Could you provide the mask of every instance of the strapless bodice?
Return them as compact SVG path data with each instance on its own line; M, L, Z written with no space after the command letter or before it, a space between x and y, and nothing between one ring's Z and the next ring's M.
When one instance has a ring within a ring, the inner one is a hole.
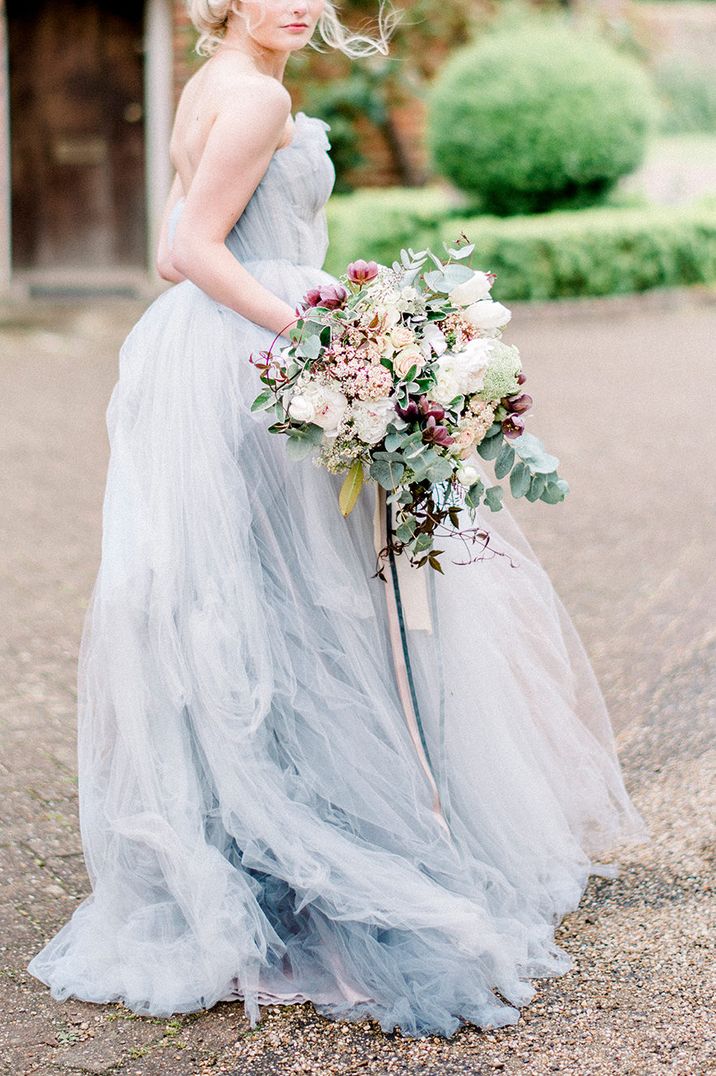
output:
M329 245L325 206L335 183L335 170L329 154L330 144L326 133L331 126L323 120L300 111L295 116L293 138L289 144L275 151L264 174L241 215L224 241L236 258L242 262L278 260L321 268ZM181 197L174 206L169 222L169 240L171 244L184 201Z

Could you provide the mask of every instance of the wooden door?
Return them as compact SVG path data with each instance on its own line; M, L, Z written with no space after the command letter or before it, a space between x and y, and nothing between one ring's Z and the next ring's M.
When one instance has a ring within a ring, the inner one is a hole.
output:
M143 3L138 0L111 0L97 4L83 0L9 0L7 5L10 55L13 263L20 268L133 266L145 264L145 197L143 95Z

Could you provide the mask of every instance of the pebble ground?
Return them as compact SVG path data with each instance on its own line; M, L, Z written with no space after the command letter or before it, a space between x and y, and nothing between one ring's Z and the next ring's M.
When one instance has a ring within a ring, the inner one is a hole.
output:
M533 427L562 459L573 493L559 508L519 503L514 508L578 626L604 688L617 734L628 786L651 828L652 842L622 853L618 879L593 878L577 911L564 919L557 939L575 958L575 969L559 979L543 980L517 1025L494 1032L463 1028L450 1041L386 1035L372 1022L333 1024L307 1006L265 1007L260 1025L251 1031L238 1002L170 1020L138 1018L121 1006L52 1001L46 988L25 971L27 961L66 920L88 889L78 838L74 730L76 656L82 617L99 560L101 503L106 464L104 412L117 372L117 347L145 304L125 300L0 307L0 540L2 544L0 626L3 673L0 682L0 888L4 918L0 935L0 1072L9 1074L114 1073L141 1076L280 1076L509 1074L591 1076L695 1076L716 1071L714 1023L714 876L716 657L714 546L716 429L712 401L716 372L716 297L707 292L515 309L509 338L520 345L535 405Z

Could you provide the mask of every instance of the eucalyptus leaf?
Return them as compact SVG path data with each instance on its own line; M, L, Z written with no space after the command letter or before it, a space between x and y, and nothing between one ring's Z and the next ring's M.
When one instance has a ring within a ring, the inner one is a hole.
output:
M459 259L463 259L469 256L475 248L475 244L471 243L459 249L450 247L443 241L443 245L452 258Z
M527 464L533 473L549 473L556 470L559 464L558 458L546 452L540 440L529 432L523 432L519 437L514 439L514 446L516 454Z
M403 456L401 452L391 451L375 450L373 454L375 459L390 460L395 460L403 462Z
M499 511L502 507L502 500L504 491L502 487L498 485L489 487L485 490L485 494L484 498L486 506L492 511Z
M496 458L500 452L503 441L503 437L499 435L484 438L476 447L477 453L483 458L487 460L491 460Z
M562 493L556 485L557 484L549 484L543 491L540 497L541 500L549 504L555 504L560 503L563 499Z
M411 540L413 536L416 524L414 519L403 522L397 527L395 533L399 540L403 542L407 542Z
M386 436L384 442L386 450L393 451L403 444L406 439L405 434L399 431L389 431Z
M405 465L401 462L389 459L376 459L371 463L370 470L370 474L381 486L387 490L393 490L399 483L405 471Z
M433 291L446 294L459 284L471 279L474 274L473 270L466 266L454 264L449 264L441 270L434 270L426 273L424 278L426 283Z
M447 458L439 456L428 468L427 476L431 483L438 483L449 479L453 473L453 464Z
M433 546L433 539L432 535L423 532L417 536L412 546L415 553L423 552Z
M470 486L465 495L465 504L469 507L474 508L478 507L485 488L483 482L479 479L471 486Z
M297 349L297 354L301 357L309 359L316 359L321 352L322 348L320 337L316 332L304 338Z
M419 482L426 479L431 465L433 461L433 457L426 452L410 460L409 465L413 474L413 481Z
M527 499L531 501L535 501L540 498L547 484L547 477L542 473L537 473L532 476L530 487L526 495Z
M507 440L503 440L500 450L496 458L494 468L496 477L500 479L504 478L510 471L515 461L515 452L513 447Z
M529 487L531 479L531 474L524 462L520 461L515 466L510 475L510 488L512 494L516 499L525 495Z
M296 461L307 457L315 446L309 439L296 434L292 434L288 436L287 445L287 453L290 459Z

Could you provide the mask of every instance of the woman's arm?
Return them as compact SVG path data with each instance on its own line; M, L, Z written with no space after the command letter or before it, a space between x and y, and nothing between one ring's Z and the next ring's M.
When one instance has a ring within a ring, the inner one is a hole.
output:
M288 329L298 320L295 310L264 286L243 267L225 245L225 239L245 208L264 174L281 139L291 108L291 99L287 90L276 79L260 76L247 79L243 76L240 85L217 114L185 200L174 238L172 250L173 267L215 300L254 322L287 337Z
M183 191L180 178L176 173L169 192L162 217L156 262L157 271L163 279L176 283L180 282L186 278L174 266L169 246L168 237L168 224L173 209L177 201L183 196Z

